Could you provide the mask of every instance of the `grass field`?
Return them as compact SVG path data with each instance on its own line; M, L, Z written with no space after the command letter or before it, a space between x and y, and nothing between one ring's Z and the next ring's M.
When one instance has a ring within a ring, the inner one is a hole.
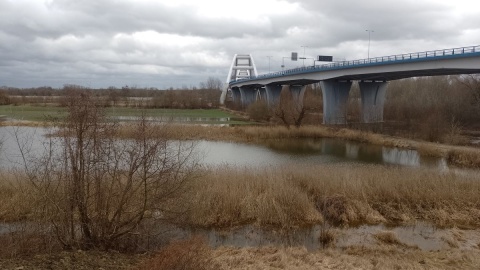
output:
M218 109L211 109L207 110L203 109L151 109L137 108L115 107L106 108L107 115L115 117L124 116L128 117L133 116L141 116L144 112L147 117L171 117L175 123L175 118L208 118L208 119L193 121L196 123L201 123L210 124L221 123L216 119L229 118L235 118L235 115L229 113ZM4 106L0 106L0 114L14 120L35 121L44 121L50 117L62 117L66 115L66 109L62 107L48 106L36 106L22 105L20 106L6 105ZM226 121L222 121L221 124L245 124L245 122L238 119L233 119Z

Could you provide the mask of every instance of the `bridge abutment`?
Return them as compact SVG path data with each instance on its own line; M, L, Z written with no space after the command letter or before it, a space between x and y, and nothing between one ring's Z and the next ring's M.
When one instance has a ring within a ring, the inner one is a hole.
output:
M320 82L323 94L323 124L345 124L346 120L347 102L352 83L351 81L331 81L328 80Z
M280 85L265 85L266 98L268 107L272 108L273 107L279 102L280 96L282 90L282 86Z
M361 104L362 112L361 119L363 123L368 123L383 122L383 116L385 97L388 84L387 82L359 82L360 91L361 97Z

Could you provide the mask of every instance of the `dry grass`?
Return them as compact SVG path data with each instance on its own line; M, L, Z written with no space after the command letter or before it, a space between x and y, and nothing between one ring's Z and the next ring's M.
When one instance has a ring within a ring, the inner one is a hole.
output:
M34 206L37 205L37 199L34 195L34 190L23 177L16 174L5 172L0 172L0 222L15 222L25 220L31 220L35 212Z
M395 245L404 245L398 238L396 234L394 232L390 231L380 231L373 235L379 241L386 244Z
M199 177L192 181L188 193L184 194L188 201L182 206L188 209L187 214L177 221L183 224L204 227L228 227L247 224L285 228L322 224L325 220L335 225L377 224L382 223L403 224L418 220L427 220L441 227L480 228L480 182L476 174L458 174L438 171L426 168L417 168L387 167L375 165L299 165L253 169L249 168L207 168L199 172ZM22 178L4 174L0 183L0 222L36 221L41 201Z
M303 166L257 169L219 168L206 170L203 175L194 185L188 218L185 222L194 226L211 227L223 227L254 223L262 226L269 225L284 227L303 226L315 223L322 223L323 219L337 225L374 224L382 223L397 224L405 224L417 219L428 220L439 226L480 227L480 183L476 175L457 175L453 173L442 173L429 169L414 169L368 165L322 165L320 166Z
M214 260L218 265L218 269L300 269L304 270L313 269L477 269L480 264L480 252L476 250L469 251L453 250L437 252L423 252L418 250L399 248L395 246L388 245L370 249L362 247L351 247L344 251L329 249L311 252L302 247L275 247L243 248L221 247L213 251Z
M212 251L203 238L196 236L192 237L192 238L185 240L174 241L162 249L156 254L142 263L140 265L137 269L148 270L152 269L163 270L173 270L194 269L198 270L219 269L212 262Z
M212 169L204 172L203 176L194 185L191 200L190 212L187 223L204 227L223 227L254 223L261 225L271 225L284 227L288 226L309 224L321 222L322 219L306 193L299 188L289 184L290 180L284 175L276 175L273 170L257 171L230 168L232 169Z

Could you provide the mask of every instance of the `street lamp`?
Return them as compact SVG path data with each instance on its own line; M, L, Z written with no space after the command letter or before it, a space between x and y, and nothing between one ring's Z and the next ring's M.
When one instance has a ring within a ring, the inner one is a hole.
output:
M305 48L309 47L304 45L303 46L299 46L303 48L303 66L305 66L305 62L304 64L305 58Z
M290 57L282 57L282 65L281 66L283 71L285 67L284 60L284 59L288 58L292 58Z
M268 71L270 74L270 61L273 56L265 56L268 58L269 66L269 71Z
M375 31L372 30L364 30L368 32L369 39L368 46L368 50L367 59L371 58L369 57L370 45L371 37L371 33Z

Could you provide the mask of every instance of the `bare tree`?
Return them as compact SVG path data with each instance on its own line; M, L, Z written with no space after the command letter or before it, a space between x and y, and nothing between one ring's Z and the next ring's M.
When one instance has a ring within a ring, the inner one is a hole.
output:
M217 78L211 77L209 77L206 82L201 82L199 86L200 89L217 90L219 91L222 90L223 84L221 80Z
M171 218L185 210L181 204L181 199L195 170L196 164L192 157L192 145L172 144L161 136L162 131L148 123L144 116L136 123L129 139L118 139L120 128L119 124L106 119L104 109L96 103L91 93L79 91L70 93L67 100L68 116L57 124L54 131L61 136L52 138L43 156L32 161L25 159L25 169L31 182L43 199L41 210L45 218L52 224L58 239L65 248L115 248L127 234L138 233L138 227L145 219L155 217L165 219Z
M274 109L273 115L276 117L288 128L292 125L298 128L300 127L305 117L306 109L302 101L296 100L288 89L284 88L281 93L279 102Z

